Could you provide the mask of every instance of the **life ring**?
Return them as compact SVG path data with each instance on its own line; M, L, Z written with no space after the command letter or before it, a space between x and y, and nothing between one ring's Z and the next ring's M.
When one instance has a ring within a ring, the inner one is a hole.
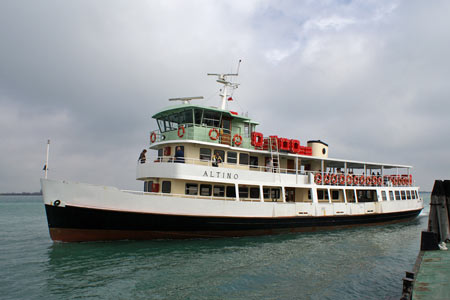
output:
M240 146L242 142L242 138L239 134L235 134L233 138L233 142L236 146Z
M353 176L353 181L354 185L358 185L359 183L359 177L356 175Z
M337 182L337 176L336 174L332 174L330 177L330 180L331 184L336 184Z
M185 132L185 128L184 126L180 126L178 129L178 134L179 138L182 138L184 136ZM180 131L181 129L181 133L180 135Z
M359 178L359 181L360 185L364 185L366 181L365 178L364 174L363 176L362 174Z
M394 186L398 185L398 181L396 177L392 177L391 181Z
M381 186L383 182L383 180L381 176L377 178L377 184Z
M352 185L353 183L353 176L351 175L347 175L346 181L347 185Z
M330 174L325 174L324 177L324 182L325 184L329 184L330 182Z
M339 175L339 184L341 185L345 185L346 181L345 175L344 174L340 174L342 175Z
M150 136L150 140L152 144L153 143L156 141L156 133L154 132L152 132Z
M211 140L217 140L219 136L219 132L218 129L215 128L211 128L209 132L209 136ZM212 135L213 132L215 132L215 135Z
M320 173L316 173L314 179L315 183L317 184L321 184L322 182L322 175Z

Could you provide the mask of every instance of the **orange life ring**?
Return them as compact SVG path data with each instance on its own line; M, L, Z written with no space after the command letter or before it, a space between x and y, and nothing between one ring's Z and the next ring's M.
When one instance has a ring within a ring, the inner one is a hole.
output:
M377 185L377 178L374 174L374 176L372 176L372 185Z
M330 174L325 174L324 177L324 182L325 184L329 184L330 182Z
M339 175L339 184L341 185L345 185L346 179L344 174L340 174L342 175Z
M179 138L182 138L184 136L185 132L185 128L184 126L180 126L178 129L178 134ZM181 135L180 132L180 128L181 130Z
M353 183L354 185L358 185L359 183L359 176L355 175L353 177Z
M381 176L377 178L377 184L381 186L383 182L383 180Z
M152 144L153 143L156 141L156 133L153 131L150 136L150 140Z
M219 136L219 132L218 129L214 128L210 128L212 129L209 132L209 136L211 140L217 140ZM214 135L212 135L213 132L217 133Z
M331 184L336 184L337 182L337 176L336 174L332 174L330 177L330 180Z
M366 176L362 175L359 177L359 181L360 185L364 185L366 180L365 181L365 177Z
M316 173L314 179L315 183L317 184L321 184L322 182L322 175L320 173Z
M233 143L237 146L241 145L242 142L242 138L239 134L235 134L233 138ZM238 141L235 140L239 139L238 140Z
M349 185L353 184L353 176L351 175L347 175L346 181L347 185Z

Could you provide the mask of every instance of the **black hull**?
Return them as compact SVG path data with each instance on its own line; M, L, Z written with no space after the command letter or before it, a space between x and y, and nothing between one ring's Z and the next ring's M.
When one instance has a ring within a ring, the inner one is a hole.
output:
M173 239L188 238L205 238L235 236L245 236L275 234L286 232L303 232L327 229L345 228L355 226L394 223L413 219L420 213L421 209L393 213L346 216L295 217L258 218L192 216L151 214L93 209L67 206L61 207L45 205L50 234L51 238L55 241L71 242L107 240L143 240L167 238Z

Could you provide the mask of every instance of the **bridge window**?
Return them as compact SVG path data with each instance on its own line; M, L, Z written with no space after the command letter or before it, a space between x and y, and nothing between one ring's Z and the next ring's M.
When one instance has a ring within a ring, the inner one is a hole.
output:
M203 119L203 123L210 127L219 127L220 123L220 119L221 115L220 112L210 111L205 110L204 112Z

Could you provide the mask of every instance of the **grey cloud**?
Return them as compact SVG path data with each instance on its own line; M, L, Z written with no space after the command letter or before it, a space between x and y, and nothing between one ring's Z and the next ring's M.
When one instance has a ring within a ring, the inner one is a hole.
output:
M214 3L206 1L167 1L160 3L149 1L127 3L116 1L42 1L38 2L4 1L0 5L0 108L1 125L0 166L2 170L0 178L0 191L38 191L47 138L51 138L51 173L53 177L133 188L139 187L134 178L136 157L148 142L148 132L156 126L149 117L168 104L166 99L179 96L196 95L212 96L205 101L209 105L217 105L217 84L205 73L234 70L238 59L243 59L239 80L242 84L236 92L231 108L238 111L246 111L261 124L261 131L305 140L321 138L330 143L330 154L335 157L415 165L415 175L423 189L430 190L433 179L447 176L450 163L447 153L450 142L445 133L450 127L448 94L449 63L446 56L450 49L449 21L446 15L450 5L442 0L430 5L421 1L314 1L303 3L295 1L231 1Z

